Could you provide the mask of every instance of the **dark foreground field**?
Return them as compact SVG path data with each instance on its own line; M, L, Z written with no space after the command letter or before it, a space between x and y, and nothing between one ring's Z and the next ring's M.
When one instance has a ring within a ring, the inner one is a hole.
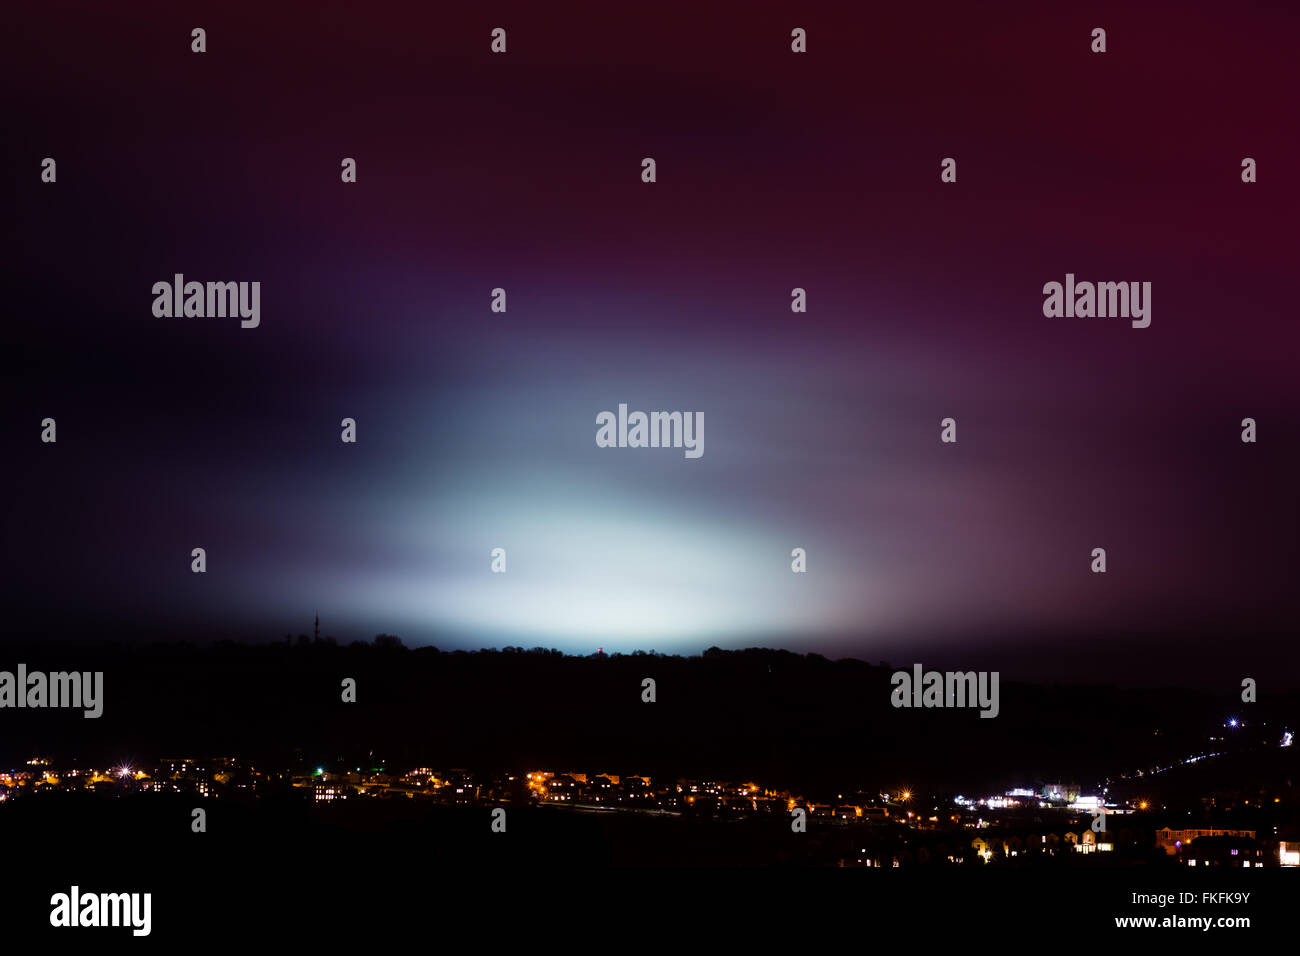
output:
M76 885L84 892L151 892L153 926L147 945L204 939L294 941L383 940L422 931L446 945L458 940L504 943L553 939L563 926L671 946L691 937L760 943L773 933L797 933L811 942L848 931L870 940L894 926L955 939L968 927L1000 925L1017 933L1066 925L1112 931L1116 915L1249 914L1254 930L1282 924L1287 899L1294 900L1293 870L1191 872L1171 866L1129 867L1044 864L1029 868L966 867L870 870L827 867L827 855L845 835L815 828L801 838L776 821L724 822L539 808L510 809L505 833L491 833L488 809L404 805L333 807L208 803L208 833L189 832L190 800L153 795L111 800L77 796L18 801L0 807L0 835L7 865L0 917L6 940L49 934L76 942L131 938L129 929L51 929L50 896ZM1131 893L1247 889L1253 896L1244 907L1165 909L1131 904Z

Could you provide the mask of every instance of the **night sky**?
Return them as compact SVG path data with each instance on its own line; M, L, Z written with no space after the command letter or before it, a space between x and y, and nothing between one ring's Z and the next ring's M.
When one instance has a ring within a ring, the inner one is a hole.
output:
M269 640L321 626L343 642L385 632L447 649L507 645L690 653L752 644L910 664L978 666L1042 678L1237 684L1242 676L1295 681L1300 405L1295 223L1300 207L1296 7L1279 4L1134 5L950 4L867 11L862 5L748 4L720 14L693 4L464 5L298 3L235 5L40 3L6 14L7 315L3 335L5 631L28 639L96 635ZM595 415L618 408L704 412L706 453L597 448ZM1116 318L1044 318L1042 286L1066 276L1153 283L1150 328ZM155 318L151 287L179 272L196 281L260 281L261 327L226 318ZM808 574L790 573L793 547L808 549ZM492 548L508 549L508 573L490 573ZM495 26L508 30L508 54L488 51ZM357 159L358 183L340 183L341 158ZM808 54L790 53L793 27L808 30ZM1107 549L1107 574L1089 573L1092 548ZM958 443L941 444L939 421L957 419ZM207 574L190 573L191 548L207 549ZM942 158L958 160L958 183L940 183ZM791 313L791 288L807 289L808 313ZM1108 53L1089 52L1095 26L1108 30ZM43 157L57 159L57 184L39 181ZM339 441L344 416L358 421L356 445ZM44 417L57 419L58 443L40 443ZM489 311L494 287L507 289L508 313ZM194 26L207 29L207 53L189 51ZM1239 440L1246 416L1258 420L1258 443ZM1258 183L1240 181L1246 156L1258 160ZM640 181L645 156L657 159L657 183Z

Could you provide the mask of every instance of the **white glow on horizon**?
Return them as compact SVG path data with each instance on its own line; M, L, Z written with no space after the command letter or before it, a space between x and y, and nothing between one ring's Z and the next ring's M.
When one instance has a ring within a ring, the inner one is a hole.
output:
M834 623L833 591L844 583L831 567L816 569L815 560L829 561L829 555L812 553L810 563L820 574L791 572L788 541L692 516L654 517L635 507L560 510L521 503L510 511L471 519L472 506L458 512L455 520L429 535L438 544L427 579L406 573L366 574L361 581L339 578L335 587L406 621L433 620L443 627L542 638L659 641L688 640L717 635L828 628ZM489 551L499 546L507 550L507 572L491 573Z

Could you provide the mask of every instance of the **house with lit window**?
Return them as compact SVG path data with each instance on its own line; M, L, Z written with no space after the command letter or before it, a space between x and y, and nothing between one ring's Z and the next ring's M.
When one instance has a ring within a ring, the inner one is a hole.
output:
M1239 867L1250 868L1264 865L1264 851L1253 838L1223 835L1198 837L1181 848L1182 860L1187 867Z
M1166 827L1156 831L1156 845L1164 850L1169 855L1175 855L1184 847L1196 839L1204 837L1222 836L1255 839L1257 831L1251 830L1206 828L1176 830Z

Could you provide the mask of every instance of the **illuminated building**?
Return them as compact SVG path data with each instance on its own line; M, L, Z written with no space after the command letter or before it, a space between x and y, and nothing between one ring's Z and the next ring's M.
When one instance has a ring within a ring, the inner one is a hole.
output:
M1176 830L1166 827L1156 831L1156 845L1164 850L1169 855L1176 855L1180 849L1196 839L1204 837L1232 837L1254 839L1257 831L1251 830L1223 829L1208 828Z
M1096 852L1108 852L1113 850L1113 843L1104 834L1099 835L1089 829L1083 832L1082 837L1075 846L1076 851L1086 854Z
M1253 838L1225 835L1201 836L1182 847L1183 862L1188 866L1211 867L1239 867L1248 868L1263 865L1263 851Z
M845 824L858 821L862 816L862 808L854 805L843 804L834 806L831 811L831 816L832 822L839 824Z
M188 777L198 774L206 774L206 767L202 766L201 762L191 757L166 757L161 760L160 767L162 771L174 777Z
M313 797L315 802L320 803L346 799L345 787L341 784L321 781L317 781L314 785Z

